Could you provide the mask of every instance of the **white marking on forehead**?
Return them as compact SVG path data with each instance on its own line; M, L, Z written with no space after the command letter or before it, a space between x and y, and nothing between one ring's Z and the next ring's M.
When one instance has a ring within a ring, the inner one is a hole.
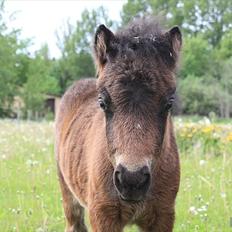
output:
M139 124L141 123L137 123L136 128L138 129L142 129L141 125Z
M140 42L140 38L136 36L136 37L133 38L137 41L135 42L138 43Z

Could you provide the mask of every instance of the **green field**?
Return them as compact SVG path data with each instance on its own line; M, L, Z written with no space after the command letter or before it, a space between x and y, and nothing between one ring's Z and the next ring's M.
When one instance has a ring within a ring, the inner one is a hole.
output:
M64 231L64 218L62 208L61 198L57 179L54 158L53 140L54 124L46 122L21 122L5 120L0 120L0 232L6 232L10 231L27 232ZM182 175L181 176L181 185L176 204L176 216L175 231L207 231L211 232L232 231L232 224L230 227L230 219L232 216L232 129L231 122L211 124L208 120L193 122L176 119L176 132L180 151ZM126 232L134 232L138 230L134 227L132 228L127 228Z

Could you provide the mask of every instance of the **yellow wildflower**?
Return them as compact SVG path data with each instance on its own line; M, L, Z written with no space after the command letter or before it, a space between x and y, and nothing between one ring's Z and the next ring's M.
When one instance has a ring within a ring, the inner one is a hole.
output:
M232 132L231 132L227 135L226 140L227 141L232 141Z
M214 126L212 125L208 126L207 126L202 129L202 132L206 133L210 133L214 130Z

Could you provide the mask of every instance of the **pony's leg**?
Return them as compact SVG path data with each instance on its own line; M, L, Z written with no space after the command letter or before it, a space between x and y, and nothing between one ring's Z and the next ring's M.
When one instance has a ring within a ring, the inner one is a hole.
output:
M64 180L62 175L58 169L58 173L61 190L62 194L63 202L63 206L66 219L66 227L65 232L87 232L87 229L84 223L84 209L79 203L76 199L74 199L73 195L68 188Z
M145 223L138 225L140 229L141 232L172 232L173 230L174 223L175 219L175 213L165 213L167 214L163 214L157 215L153 223Z
M118 215L115 215L114 211L113 213L107 206L105 207L90 207L89 210L89 217L92 230L92 232L121 232L123 231L123 227L120 221L120 219Z

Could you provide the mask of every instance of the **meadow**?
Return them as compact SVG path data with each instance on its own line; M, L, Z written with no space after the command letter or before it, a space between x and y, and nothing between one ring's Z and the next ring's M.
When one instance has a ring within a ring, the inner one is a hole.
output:
M56 175L56 169L53 144L54 140L54 122L40 122L0 120L0 231L5 232L17 231L18 232L57 232L64 231L65 224L62 207L62 202L58 183ZM221 232L232 231L232 225L229 224L232 217L232 126L231 121L223 122L211 122L208 118L195 120L189 119L176 118L175 121L176 134L179 147L181 162L181 184L176 203L176 215L175 232L188 231L198 231ZM137 232L137 227L128 227L125 232Z

